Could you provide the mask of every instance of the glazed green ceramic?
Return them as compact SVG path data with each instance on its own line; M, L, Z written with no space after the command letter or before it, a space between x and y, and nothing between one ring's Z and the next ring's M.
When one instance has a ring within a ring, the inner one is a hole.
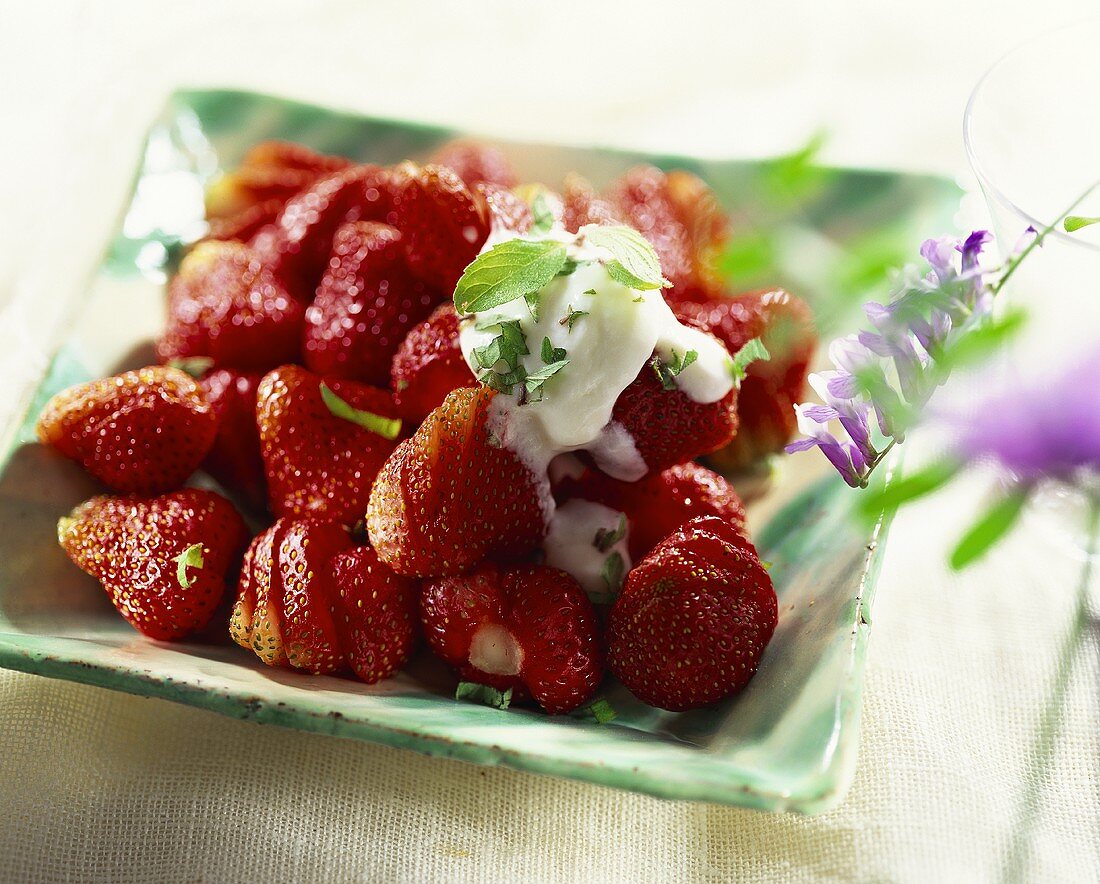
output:
M770 489L750 507L750 518L780 598L780 623L756 677L741 695L715 708L677 715L645 707L614 683L603 691L619 714L611 724L516 709L499 711L454 700L452 678L423 653L404 674L377 686L265 668L251 655L228 642L220 621L201 639L183 644L158 643L139 636L119 618L96 583L73 567L55 543L55 524L72 506L98 491L77 467L34 444L33 419L49 395L72 383L150 361L147 346L162 320L163 273L183 244L202 234L202 188L219 170L234 166L252 143L269 138L297 139L318 149L382 163L423 156L452 133L440 129L368 118L252 94L208 91L176 93L150 132L129 208L22 425L10 429L11 446L0 479L0 664L6 667L181 702L241 718L380 743L483 764L499 764L677 799L707 800L769 810L821 811L841 800L856 760L862 670L871 619L870 606L886 528L862 525L848 512L853 496L810 455L781 461ZM777 278L811 298L826 331L836 326L890 265L903 259L923 237L949 229L958 194L948 181L886 173L812 168L798 155L766 163L717 162L541 145L506 145L524 179L554 183L574 169L599 184L638 161L690 168L712 184L740 228L738 246L725 260L726 270L743 286Z

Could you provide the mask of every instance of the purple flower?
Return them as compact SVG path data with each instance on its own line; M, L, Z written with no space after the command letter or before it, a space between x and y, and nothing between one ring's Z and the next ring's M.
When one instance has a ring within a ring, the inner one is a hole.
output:
M826 424L839 416L836 410L828 406L803 404L795 406L799 429L806 437L786 445L785 449L789 454L818 447L846 482L853 487L859 487L863 481L863 476L867 463L858 447L852 443L843 442L828 431Z

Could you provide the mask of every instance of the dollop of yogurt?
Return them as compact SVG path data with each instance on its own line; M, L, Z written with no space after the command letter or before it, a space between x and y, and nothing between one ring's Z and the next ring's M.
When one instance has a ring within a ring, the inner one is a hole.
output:
M613 543L602 548L597 539L602 531L607 536L615 536L624 514L599 503L575 498L559 506L551 519L543 546L546 564L564 571L573 576L594 602L611 602L616 597L619 587L610 583L614 574L624 574L632 567L628 549L629 529ZM609 557L620 556L621 569L609 568Z

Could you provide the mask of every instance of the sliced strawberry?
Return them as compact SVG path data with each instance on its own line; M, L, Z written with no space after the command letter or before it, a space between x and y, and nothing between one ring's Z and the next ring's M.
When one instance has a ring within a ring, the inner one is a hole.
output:
M479 183L486 183L506 189L514 186L517 182L516 174L505 153L498 148L481 142L463 139L458 139L446 143L435 150L431 156L430 163L451 168L470 188Z
M284 366L264 376L257 391L257 420L272 512L277 515L321 518L352 525L364 516L374 477L397 444L395 440L399 425L386 427L397 415L391 396L384 390L346 380L323 381L321 377L297 366ZM344 402L350 408L349 417L338 416L326 401L322 387L328 388L330 403ZM352 419L355 411L366 413L365 420L377 429L370 429Z
M421 596L421 619L430 648L458 671L464 680L487 684L500 690L526 690L548 713L557 714L575 709L592 697L604 674L604 656L593 606L577 582L565 572L542 566L523 566L503 568L487 561L468 574L427 581Z
M727 471L742 469L761 457L780 451L796 430L794 405L802 400L808 367L817 343L812 314L805 302L780 289L726 298L713 298L697 303L679 303L673 309L681 321L707 330L720 339L732 355L753 338L760 337L771 355L769 360L750 363L738 397L739 431L730 444L711 454L710 459L720 469Z
M396 573L414 576L437 576L461 573L489 554L500 553L516 558L535 548L546 530L541 495L545 492L535 475L513 452L499 444L500 428L490 428L490 406L496 393L484 387L455 390L432 412L411 438L401 443L381 468L371 493L366 519L372 547Z
M777 601L772 583L754 548L737 529L722 519L707 516L694 519L660 543L631 572L611 611L608 634L609 662L612 671L638 698L651 705L677 712L712 704L743 689L754 674L777 623Z
M118 492L155 493L179 487L196 469L212 446L217 430L217 419L197 384L190 376L174 368L154 366L75 386L55 395L45 406L36 427L39 440L81 464L92 476Z
M455 389L477 386L476 378L464 359L459 341L459 325L453 303L446 301L438 306L426 320L413 328L397 350L391 365L391 384L397 406L403 417L418 423L443 402L447 395Z
M711 403L697 403L674 385L668 390L654 365L647 362L633 382L621 393L614 406L612 420L622 425L631 436L650 473L659 472L671 466L688 461L727 445L737 431L737 389L733 389L719 401Z
M178 640L206 625L224 593L226 576L247 539L245 525L230 503L211 491L187 489L153 498L99 496L80 505L58 523L58 542L80 569L99 580L122 616L138 631L156 640Z
M564 208L562 221L567 230L574 233L587 224L618 224L622 223L615 209L609 202L599 197L596 191L587 180L576 174L571 174L566 177L562 198Z
M168 319L164 334L157 344L157 355L163 362L207 356L219 367L230 367L246 371L264 371L284 362L296 360L299 354L305 308L290 295L276 276L263 264L255 250L241 243L205 241L198 244L185 258L168 288Z
M225 488L240 495L243 500L254 507L262 507L266 501L266 489L264 467L260 452L259 432L256 421L256 398L260 375L255 373L243 374L227 369L218 369L204 375L199 382L206 399L217 418L217 432L213 445L202 464L203 468Z
M246 554L238 587L238 594L230 621L230 635L238 644L253 651L266 665L283 667L287 662L282 633L282 592L281 573L274 563L288 522L280 520L255 538Z
M341 227L336 234L328 267L323 275L314 302L307 310L304 343L305 365L313 371L331 377L344 377L383 386L389 383L392 358L411 327L423 320L442 296L413 276L407 268L401 233L391 226L374 222L352 222Z
M489 232L489 219L484 216L476 197L457 174L447 167L430 165L422 167L406 162L395 168L394 225L403 233L409 266L418 277L449 295L466 267L477 255Z
M626 514L629 521L629 547L631 556L636 562L667 536L692 519L706 515L722 518L739 530L744 530L745 514L742 502L733 487L724 477L694 462L687 462L634 482L616 480L590 468L579 478L566 477L555 489L555 494L561 501L577 498L596 502Z

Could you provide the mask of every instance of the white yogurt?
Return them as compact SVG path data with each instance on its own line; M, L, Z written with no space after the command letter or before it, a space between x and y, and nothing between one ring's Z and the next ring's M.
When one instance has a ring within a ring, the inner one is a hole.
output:
M614 532L620 524L623 514L599 503L578 499L566 502L556 510L550 522L543 546L547 565L563 570L574 577L594 602L611 602L617 594L619 586L610 586L604 576L609 556L619 555L622 560L624 576L631 566L628 548L629 531L604 551L597 546L596 538L599 531Z

